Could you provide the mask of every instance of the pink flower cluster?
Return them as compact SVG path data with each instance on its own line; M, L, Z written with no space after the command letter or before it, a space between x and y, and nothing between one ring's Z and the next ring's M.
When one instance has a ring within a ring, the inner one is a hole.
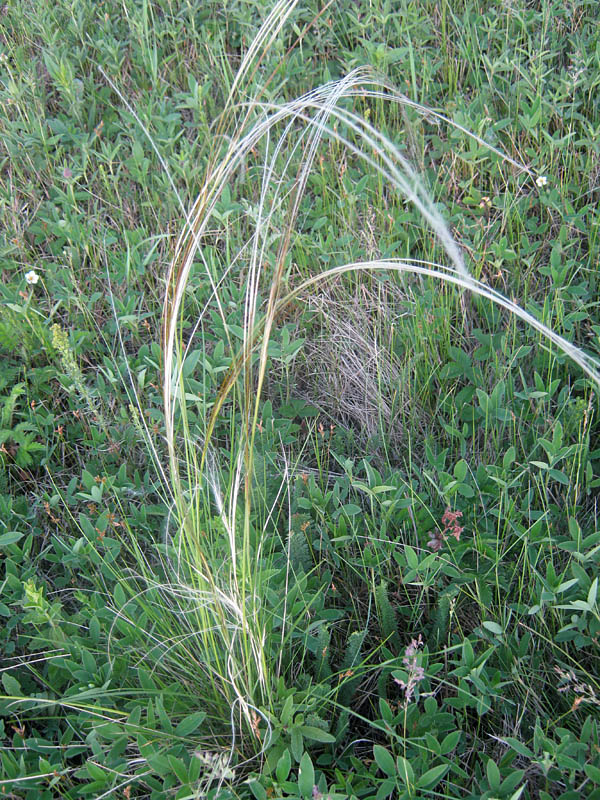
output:
M441 532L437 529L433 531L430 539L427 544L429 548L434 551L438 551L442 549L445 542L449 536L453 536L458 541L464 528L459 525L458 521L462 516L462 512L458 511L452 511L447 507L442 518L443 531Z
M409 704L413 697L415 689L425 676L424 668L417 663L419 649L424 644L420 633L418 639L413 639L410 644L406 647L404 656L402 662L406 667L408 674L408 679L406 682L395 677L394 680L403 690L405 695L405 705Z

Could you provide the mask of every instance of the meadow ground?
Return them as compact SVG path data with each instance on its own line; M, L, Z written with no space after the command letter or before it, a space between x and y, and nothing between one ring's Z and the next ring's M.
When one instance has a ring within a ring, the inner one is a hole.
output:
M600 35L596 0L419 0L336 2L133 0L9 0L0 7L0 590L0 760L0 795L31 800L90 798L471 798L512 800L600 798L600 611L598 602L600 447L598 422L600 125Z

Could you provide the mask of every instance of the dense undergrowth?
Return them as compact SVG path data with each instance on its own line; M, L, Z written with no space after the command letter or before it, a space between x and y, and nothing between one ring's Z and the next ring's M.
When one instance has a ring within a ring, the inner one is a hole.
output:
M593 358L600 353L598 199L600 175L598 31L595 2L304 3L247 56L274 4L258 2L9 2L0 9L1 203L0 367L1 743L0 792L8 798L249 798L598 798L600 793L598 600L600 449L595 381L539 331L486 297L405 266L464 265L482 291L499 292ZM373 146L378 131L397 148L398 174ZM295 99L325 85L300 108ZM333 271L361 261L371 268ZM270 123L283 107L294 113Z

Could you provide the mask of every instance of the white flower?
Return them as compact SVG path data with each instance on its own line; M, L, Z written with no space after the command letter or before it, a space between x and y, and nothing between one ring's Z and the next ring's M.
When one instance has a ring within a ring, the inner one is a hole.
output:
M34 270L30 270L25 276L25 279L28 285L35 285L39 280L39 276Z
M536 185L540 188L546 186L548 182L548 178L545 176L538 176L536 179Z

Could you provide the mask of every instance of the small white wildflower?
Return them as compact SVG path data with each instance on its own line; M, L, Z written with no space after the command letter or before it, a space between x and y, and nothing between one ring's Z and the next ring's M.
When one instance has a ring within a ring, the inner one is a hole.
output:
M548 183L548 178L545 176L541 176L541 175L536 178L536 185L540 188L545 187Z
M34 270L30 270L25 276L25 279L28 285L35 285L39 281L39 277L40 277Z

